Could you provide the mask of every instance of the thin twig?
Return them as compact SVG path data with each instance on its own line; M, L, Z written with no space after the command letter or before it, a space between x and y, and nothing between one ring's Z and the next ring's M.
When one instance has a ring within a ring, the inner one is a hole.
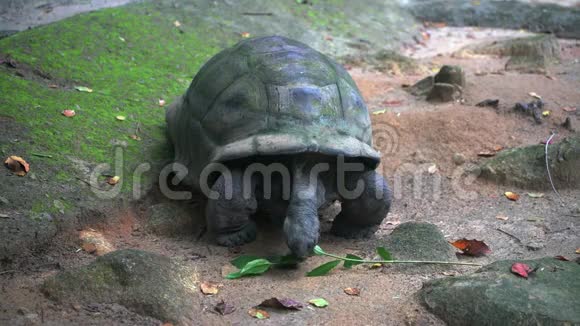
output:
M549 180L553 190L556 194L560 201L562 206L565 207L565 204L562 198L559 193L556 189L551 176L549 165L549 159L548 148L550 143L554 136L556 136L556 133L552 132L552 133L546 142L545 147L545 162Z
M53 156L48 154L36 153L31 153L30 155L39 157L52 158L53 158Z
M270 12L243 12L242 15L253 16L271 16L274 14Z
M96 188L94 189L99 189L99 188L93 185L89 182L81 178L75 176L76 179L86 184L91 187Z
M521 244L523 244L521 240L522 239L520 239L514 235L511 234L506 231L503 230L499 228L497 228L495 229L515 239L516 240Z
M482 266L482 264L462 262L435 261L422 261L406 260L402 261L394 260L380 260L376 261L370 260L362 260L342 257L324 252L323 255L346 261L356 262L360 263L373 264L379 263L384 264L392 264L390 263L399 264L409 263L424 264L430 264L453 265L459 265L478 266Z

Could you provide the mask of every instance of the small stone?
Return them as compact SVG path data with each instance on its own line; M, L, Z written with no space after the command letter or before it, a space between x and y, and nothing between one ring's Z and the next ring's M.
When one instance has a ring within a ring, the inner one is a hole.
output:
M455 85L461 88L466 87L465 74L461 66L456 66L444 65L440 70L434 77L434 84L441 83Z
M435 83L432 89L428 95L426 100L433 102L448 102L452 101L457 100L461 97L462 91L460 87L456 85L444 83Z
M452 159L455 165L461 165L465 163L466 161L466 159L464 155L460 153L454 153Z
M562 123L562 127L569 130L573 132L575 131L575 128L573 127L572 120L570 117L567 117L564 123Z

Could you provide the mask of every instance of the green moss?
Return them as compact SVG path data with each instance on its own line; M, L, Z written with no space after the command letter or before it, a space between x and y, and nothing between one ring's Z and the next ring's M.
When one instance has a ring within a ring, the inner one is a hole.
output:
M53 80L44 81L39 78L24 79L13 74L14 69L0 67L0 88L3 92L0 102L3 115L11 116L28 131L29 141L19 143L18 151L23 155L34 152L49 154L52 158L44 162L58 172L34 171L47 181L68 182L73 180L75 172L71 158L75 158L95 164L114 162L113 144L126 143L124 151L124 178L132 181L131 173L138 164L166 158L167 150L158 144L164 142L164 110L157 102L162 98L169 102L186 89L191 77L208 58L219 50L207 36L202 39L194 33L181 33L173 24L172 18L164 16L146 6L135 6L128 8L109 9L79 16L54 24L23 32L0 41L0 53L8 54L18 62L49 74ZM63 109L76 110L76 117L67 118L60 114ZM95 91L91 93L75 91L74 86L88 86ZM142 141L137 141L130 138L138 130ZM124 182L124 191L130 190L132 182ZM116 121L116 115L127 116L125 121ZM62 87L54 89L47 86L54 83Z

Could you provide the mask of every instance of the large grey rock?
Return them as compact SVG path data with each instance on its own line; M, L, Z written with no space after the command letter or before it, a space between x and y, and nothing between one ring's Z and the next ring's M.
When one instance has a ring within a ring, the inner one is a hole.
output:
M62 272L46 280L42 286L42 291L50 298L60 302L77 303L115 303L120 304L135 312L165 321L182 324L190 324L194 316L200 312L199 295L196 285L198 281L198 275L192 267L164 256L139 250L128 249L113 252L97 258L93 263L82 267Z
M526 279L510 273L511 266L515 261L498 261L482 268L472 275L441 279L428 282L419 293L419 297L426 307L450 325L580 325L580 265L574 262L565 262L550 257L536 260L520 261L537 270Z
M396 227L391 234L382 239L375 245L384 247L392 254L395 259L402 260L457 261L456 251L447 241L439 229L433 224L422 222L407 222ZM441 265L421 265L418 269L416 264L394 264L387 266L400 270L425 272L427 270L432 270L445 267Z
M544 33L548 32L562 38L580 38L580 7L567 7L554 3L537 3L540 1L476 1L454 0L407 0L408 7L419 21L444 22L451 26L467 26L490 27L513 29L524 29L534 32Z
M147 220L145 226L148 231L157 235L165 236L190 235L194 233L194 223L193 212L180 205L173 203L159 203L148 208L146 215Z
M502 184L529 188L546 189L551 188L548 177L545 160L545 145L532 145L534 146L521 147L503 151L493 158L485 162L481 165L482 177L496 182ZM555 183L558 188L572 188L580 185L580 144L580 135L576 135L560 142L549 146L549 158L551 175Z
M42 213L36 214L32 213L27 215L16 212L2 213L9 217L0 217L0 260L11 259L17 255L22 255L23 251L46 247L57 233L57 227L53 218L49 213Z
M528 73L545 73L550 64L558 62L561 57L561 53L560 46L556 37L552 35L540 35L492 42L474 46L472 50L477 53L498 55L508 57L510 57L505 67L506 70L515 70Z

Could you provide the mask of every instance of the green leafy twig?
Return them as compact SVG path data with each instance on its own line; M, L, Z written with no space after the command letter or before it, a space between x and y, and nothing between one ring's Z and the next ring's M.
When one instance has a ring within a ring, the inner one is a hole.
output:
M361 264L422 264L456 265L479 266L482 264L461 262L435 261L397 260L395 260L389 252L383 247L376 248L378 254L383 260L365 260L355 255L349 254L343 257L325 252L320 246L316 246L313 251L316 255L332 257L336 259L325 263L310 271L306 275L311 277L325 275L343 262L343 266L346 268ZM290 266L298 264L300 261L295 255L277 256L265 258L257 256L249 256L241 256L231 261L232 265L236 266L239 270L229 274L225 277L231 279L235 279L246 276L263 274L274 266Z
M427 261L405 260L395 260L389 252L384 247L379 247L376 249L378 254L383 260L365 260L357 256L349 254L343 257L325 252L319 245L314 248L314 252L316 255L332 257L337 259L319 266L306 274L309 276L321 276L326 274L339 265L341 261L344 262L344 267L349 268L355 265L364 264L405 264L403 263L412 264L428 264L451 265L483 266L480 264L474 263L439 261Z

